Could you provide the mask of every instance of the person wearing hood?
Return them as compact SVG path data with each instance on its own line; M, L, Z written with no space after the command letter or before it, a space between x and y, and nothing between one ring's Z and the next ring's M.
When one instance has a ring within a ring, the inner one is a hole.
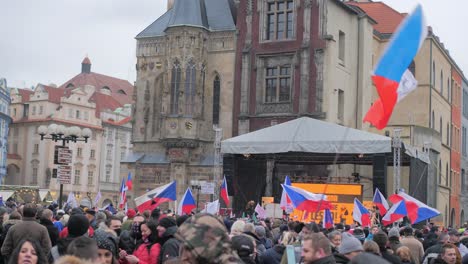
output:
M46 209L44 210L43 210L41 215L40 218L39 223L47 228L49 236L52 246L55 246L59 237L59 232L58 230L53 223L53 213L50 209Z
M101 264L116 264L118 263L117 256L117 251L118 247L116 239L113 236L102 230L97 230L94 234L93 239L96 241L98 249L98 257Z
M338 249L341 244L342 240L342 237L341 232L337 231L332 231L327 235L331 245L333 254L338 253Z
M179 242L174 236L177 231L177 224L174 218L170 217L165 217L160 220L157 227L159 239L161 246L161 253L159 257L159 263L164 263L166 260L178 257L179 255Z
M341 263L345 264L352 260L355 257L360 254L364 251L363 247L360 241L354 236L346 232L342 234L341 244L338 248L338 254L334 254L335 259L336 263Z

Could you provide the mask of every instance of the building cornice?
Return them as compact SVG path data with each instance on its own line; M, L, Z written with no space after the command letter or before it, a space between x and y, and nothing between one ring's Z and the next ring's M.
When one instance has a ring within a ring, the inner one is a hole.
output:
M13 124L35 123L54 122L69 125L73 125L81 127L84 127L97 130L101 130L102 132L103 128L101 126L97 126L88 124L75 122L67 120L58 119L52 118L47 118L43 119L22 119L15 121L13 121Z

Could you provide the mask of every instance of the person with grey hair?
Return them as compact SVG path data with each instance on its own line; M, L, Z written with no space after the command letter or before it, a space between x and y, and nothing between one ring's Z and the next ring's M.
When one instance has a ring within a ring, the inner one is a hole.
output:
M330 232L327 236L330 241L330 242L332 249L333 254L338 253L338 249L341 244L342 240L342 236L340 231L335 231L337 230Z
M246 223L244 227L244 234L247 235L251 237L255 240L258 256L261 256L266 250L266 249L265 245L262 244L259 237L258 236L255 232L255 226L251 223Z
M260 241L265 247L267 249L271 248L273 245L272 241L270 239L266 238L266 231L264 227L262 226L255 226L255 232L259 238Z
M53 212L49 209L44 209L39 219L39 223L44 226L47 230L51 241L52 247L56 245L59 237L59 232L55 225L53 223Z
M438 243L428 248L425 252L425 254L423 258L423 262L424 264L431 263L432 258L433 259L436 259L442 251L442 247L446 244L449 243L450 237L449 235L445 233L441 233L438 238Z

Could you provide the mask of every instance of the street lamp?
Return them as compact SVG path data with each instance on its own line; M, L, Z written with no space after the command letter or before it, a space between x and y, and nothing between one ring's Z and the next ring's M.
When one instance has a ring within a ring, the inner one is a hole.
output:
M92 136L92 131L88 128L81 129L77 126L66 127L66 126L53 123L48 126L42 125L38 127L37 131L40 136L41 141L47 139L51 140L55 142L62 142L62 146L65 147L67 143L73 142L74 143L81 141L87 143L89 138ZM62 207L63 185L64 184L60 183L59 198L59 208L63 208Z
M201 182L197 180L191 180L190 183L191 181L191 186L192 190L197 190L197 200L196 204L197 212L200 210L198 208L199 204L199 196L201 188Z

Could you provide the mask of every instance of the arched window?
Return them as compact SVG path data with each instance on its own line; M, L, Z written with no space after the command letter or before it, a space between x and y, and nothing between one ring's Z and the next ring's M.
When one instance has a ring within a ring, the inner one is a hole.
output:
M439 184L443 183L442 182L442 171L441 173L442 169L442 164L440 158L439 161L438 171L439 177Z
M408 69L413 75L414 76L416 76L415 71L415 64L414 59L409 66Z
M220 102L220 79L219 75L216 75L213 82L213 124L218 126L219 122Z
M446 142L447 146L450 146L450 128L448 123L447 122L446 131Z
M126 92L123 90L121 89L117 91L119 92L117 93L121 94L126 95Z
M180 63L177 59L174 63L171 74L171 94L170 113L173 114L178 114L178 110L179 92L180 88L181 72Z
M444 90L443 87L444 89L443 85L444 83L443 73L441 69L440 76L440 92L443 97Z
M102 89L110 91L112 90L107 86L103 86Z
M434 87L435 85L435 75L436 71L435 66L435 61L433 61L432 74L432 78L431 82L433 86L434 89L436 87Z
M448 186L449 172L448 163L446 163L446 175L445 173L446 176L445 181L445 185Z
M435 118L434 109L432 112L431 127L431 128L435 129Z
M194 111L195 96L196 90L196 72L195 63L191 60L187 65L186 69L185 82L185 115L190 116L192 116Z

